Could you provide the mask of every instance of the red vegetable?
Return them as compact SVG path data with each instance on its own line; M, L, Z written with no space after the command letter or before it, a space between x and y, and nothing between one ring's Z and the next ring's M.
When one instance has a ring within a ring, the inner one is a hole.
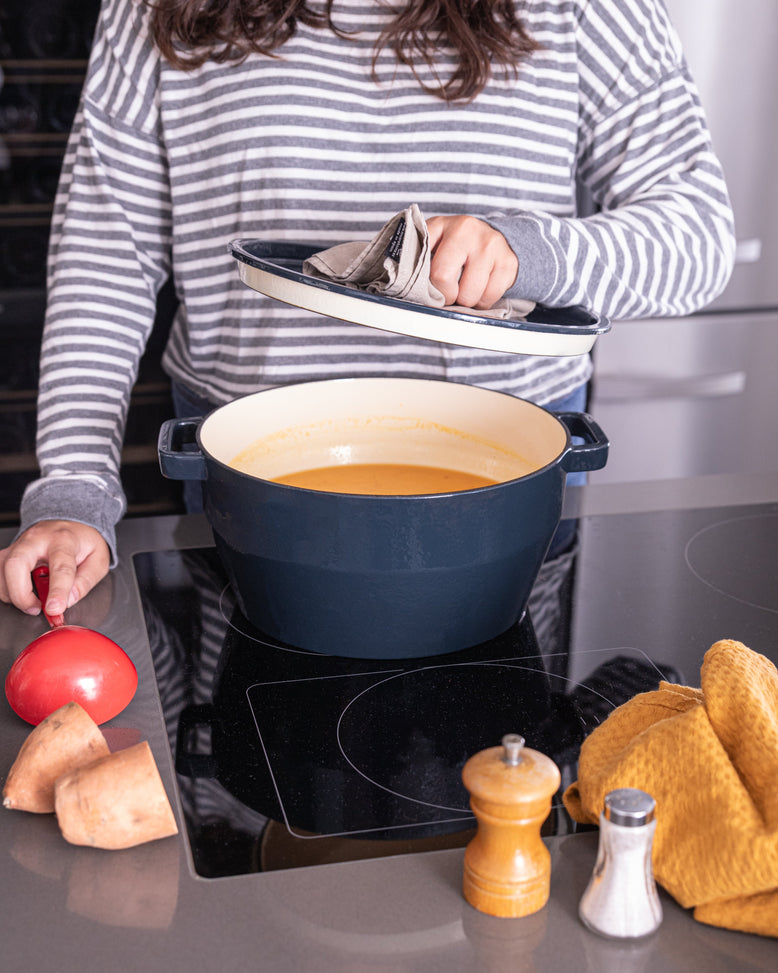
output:
M63 625L42 634L23 650L12 666L5 681L6 696L13 710L26 722L36 725L56 710L72 700L80 704L98 725L115 716L127 706L135 694L138 682L137 671L127 654L113 641L100 633L79 626Z

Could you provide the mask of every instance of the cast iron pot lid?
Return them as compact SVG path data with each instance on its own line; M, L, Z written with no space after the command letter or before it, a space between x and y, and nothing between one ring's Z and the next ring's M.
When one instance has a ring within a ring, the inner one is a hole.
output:
M592 348L597 336L610 330L610 321L581 307L551 308L538 304L525 320L496 319L379 296L354 288L302 273L303 261L328 247L277 241L242 240L231 242L231 252L238 261L240 279L254 290L285 303L342 320L408 336L475 348L536 356L565 357L585 354Z

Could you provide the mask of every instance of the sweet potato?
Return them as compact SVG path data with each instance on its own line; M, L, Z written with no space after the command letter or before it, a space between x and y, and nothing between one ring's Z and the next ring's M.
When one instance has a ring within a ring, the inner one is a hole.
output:
M58 779L55 786L55 811L62 835L69 843L108 849L120 849L176 834L178 828L149 745L144 741L133 746L101 758L67 773Z
M8 775L3 791L3 805L7 808L40 813L54 812L54 788L56 780L65 772L108 754L109 748L98 726L83 708L76 702L69 702L52 713L37 725L26 738Z

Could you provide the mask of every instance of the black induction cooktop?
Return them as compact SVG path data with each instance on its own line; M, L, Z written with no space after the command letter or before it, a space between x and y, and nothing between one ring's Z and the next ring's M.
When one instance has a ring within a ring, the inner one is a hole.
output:
M361 660L317 653L272 641L241 615L214 548L136 554L135 564L194 868L201 876L212 877L465 845L473 835L474 821L460 774L466 758L515 731L557 763L563 778L543 833L566 834L577 828L561 806L561 790L575 778L580 743L612 710L638 692L654 690L661 679L697 685L704 651L719 638L735 638L778 661L778 504L581 518L570 550L543 565L524 617L515 627L489 642L450 655L400 661Z

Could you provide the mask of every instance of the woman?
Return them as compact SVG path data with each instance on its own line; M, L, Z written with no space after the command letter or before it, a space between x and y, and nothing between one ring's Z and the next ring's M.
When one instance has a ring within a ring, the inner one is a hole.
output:
M580 397L592 370L588 358L546 359L490 353L404 338L308 314L265 299L240 283L227 243L246 237L322 244L370 238L392 214L416 202L427 218L434 249L431 278L450 302L486 309L504 294L554 305L584 304L614 318L690 313L720 293L731 270L735 242L726 188L679 45L661 0L266 0L225 0L104 0L81 104L65 159L51 235L48 312L42 348L38 448L42 476L24 494L21 535L0 557L0 597L33 614L40 610L28 577L37 562L48 561L52 576L47 611L56 615L90 590L115 558L114 527L125 509L118 471L125 414L139 358L153 321L156 293L171 272L181 304L163 360L182 406L205 408L271 385L350 374L430 377L484 385L554 407ZM582 184L596 205L588 217L577 212L576 185Z

